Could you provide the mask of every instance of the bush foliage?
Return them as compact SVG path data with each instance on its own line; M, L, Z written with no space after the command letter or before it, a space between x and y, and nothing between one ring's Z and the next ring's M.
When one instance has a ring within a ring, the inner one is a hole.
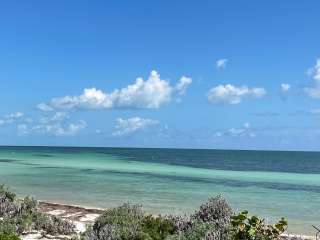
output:
M38 208L38 203L34 198L26 197L21 200L16 198L16 195L8 190L4 185L0 185L0 233L9 236L30 232L34 230L42 231L48 234L55 235L69 235L75 233L75 228L74 224L69 221L64 220L55 216L48 215L40 212Z
M190 215L180 216L155 216L146 214L140 205L123 204L122 206L115 208L106 210L91 226L88 226L86 231L79 236L83 240L275 240L280 239L281 234L285 232L287 228L287 221L283 219L273 225L266 224L264 220L254 216L249 216L247 210L234 215L230 206L222 196L207 199L209 200L201 205L199 209ZM73 223L55 216L42 213L38 209L38 202L32 198L17 199L16 195L8 190L5 186L0 185L0 240L20 240L18 236L25 233L35 230L52 235L71 235L75 236L75 227Z
M105 211L95 222L82 236L84 240L180 240L274 240L279 239L281 234L286 230L287 223L283 218L276 225L265 225L263 220L256 217L248 217L248 212L244 212L234 215L230 206L222 196L208 199L208 201L200 206L200 209L190 216L157 216L147 215L142 211L141 206L135 205L125 204L119 207Z
M17 235L13 234L0 234L0 240L21 240Z
M154 217L150 215L146 215L142 210L140 205L136 205L125 204L120 207L108 210L97 219L91 228L84 234L83 238L93 240L114 240L160 240L165 239L168 235L173 233L174 228L173 224L170 220L160 217Z
M231 221L233 234L233 239L236 240L248 239L249 240L269 240L278 239L282 233L286 230L288 224L286 220L282 218L279 222L273 225L267 225L264 220L257 217L258 216L254 216L248 217L248 211L243 211L237 215L233 216Z

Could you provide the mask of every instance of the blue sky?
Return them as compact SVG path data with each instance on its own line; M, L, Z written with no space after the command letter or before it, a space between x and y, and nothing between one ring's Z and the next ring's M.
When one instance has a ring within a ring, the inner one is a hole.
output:
M175 1L40 1L2 1L0 11L0 102L0 145L50 145L213 148L301 150L320 150L320 77L320 59L319 1Z

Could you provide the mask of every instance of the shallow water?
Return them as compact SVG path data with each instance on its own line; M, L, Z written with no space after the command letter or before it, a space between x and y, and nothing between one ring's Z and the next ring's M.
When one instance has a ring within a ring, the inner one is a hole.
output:
M210 196L222 194L228 199L235 210L248 210L253 214L257 214L264 217L270 222L283 216L289 219L290 231L295 233L314 234L311 224L320 225L320 153L304 152L244 151L210 150L144 149L107 148L68 148L46 147L0 147L0 182L7 184L21 195L32 195L39 199L63 203L68 203L96 207L113 207L125 202L142 203L146 210L153 213L164 213L173 212L180 213L191 212Z

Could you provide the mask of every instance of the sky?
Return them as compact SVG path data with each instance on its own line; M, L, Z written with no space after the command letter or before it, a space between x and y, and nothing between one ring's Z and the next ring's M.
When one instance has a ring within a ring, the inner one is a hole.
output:
M232 0L218 1L167 1L129 1L119 0L115 1L91 0L19 1L11 0L0 3L0 145L102 146L109 147L154 147L187 148L293 150L320 151L320 62L319 1L276 1Z

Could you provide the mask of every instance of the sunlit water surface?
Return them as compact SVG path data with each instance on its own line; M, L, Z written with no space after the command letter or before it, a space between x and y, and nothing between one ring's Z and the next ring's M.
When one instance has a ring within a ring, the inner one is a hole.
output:
M124 202L139 203L143 204L145 210L152 213L188 213L192 212L209 197L221 194L227 198L235 210L248 210L253 214L257 214L264 217L271 222L283 216L289 219L290 231L294 233L314 234L311 224L320 225L320 153L302 152L244 151L210 150L144 149L98 148L66 148L44 147L0 147L0 183L5 183L21 195L32 195L39 199L57 202L104 208L117 206Z

